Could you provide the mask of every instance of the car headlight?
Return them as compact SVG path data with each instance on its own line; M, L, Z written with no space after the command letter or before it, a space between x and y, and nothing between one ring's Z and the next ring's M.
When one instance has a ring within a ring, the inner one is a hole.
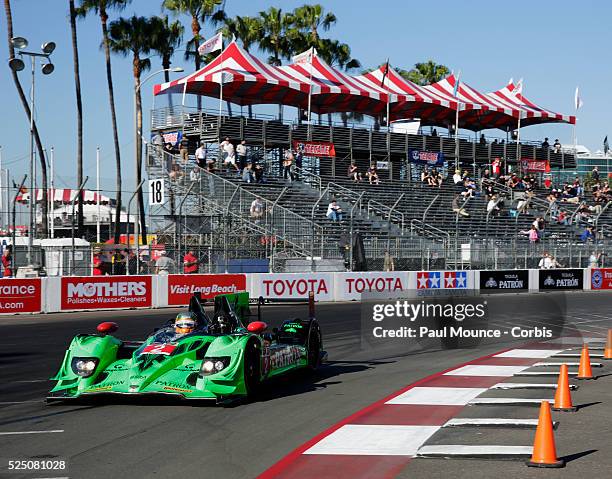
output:
M82 377L87 377L91 376L94 372L98 364L99 359L95 358L82 358L76 357L72 359L71 366L74 373Z
M201 375L205 375L216 374L224 369L229 366L230 361L230 357L205 357L202 363L201 370Z

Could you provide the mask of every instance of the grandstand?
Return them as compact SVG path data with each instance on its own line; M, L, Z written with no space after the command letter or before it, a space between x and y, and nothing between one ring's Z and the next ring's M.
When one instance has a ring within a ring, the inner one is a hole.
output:
M552 122L575 123L575 118L545 110L523 96L519 88L512 83L493 93L483 94L452 76L428 87L415 85L392 72L380 82L382 69L354 78L314 58L310 77L305 85L304 66L273 67L260 61L232 42L220 56L198 72L155 88L155 94L181 92L222 98L236 104L276 103L298 107L298 119L290 121L263 115L223 115L220 111L196 110L180 106L153 109L151 116L151 137L182 138L190 156L188 163L157 145L148 145L147 164L149 178L165 178L170 198L168 204L150 208L150 222L161 241L180 250L188 247L207 248L227 262L231 258L269 258L272 270L342 270L356 267L355 250L362 240L368 269L382 269L386 251L395 259L396 269L535 267L544 251L551 250L562 264L584 266L593 250L601 250L612 237L612 211L609 193L594 203L590 191L559 199L554 205L546 199L551 187L551 172L576 172L575 152L522 140L509 135L522 120L523 126ZM246 140L249 161L264 166L265 183L245 183L235 171L223 171L220 143L226 137L235 145ZM294 172L300 180L292 182L282 178L283 153L305 143L332 145L335 153L329 156L304 156ZM386 107L391 120L417 116L422 124L448 128L449 136L400 133L379 126ZM506 181L483 180L498 161L502 173L524 175L527 162L541 165L529 194L519 188L508 188ZM320 121L322 113L354 111L371 115L377 120L370 126ZM466 136L450 134L456 126L474 131L496 128L506 132L506 140L478 141ZM351 181L346 172L352 163L363 173L372 165L379 165L380 185ZM460 208L470 215L459 214L453 202L461 189L451 180L456 168L476 183L470 195L460 196ZM190 179L196 147L206 144L207 158L216 166L211 172L202 168ZM444 178L438 188L422 183L420 174L433 168ZM343 211L343 221L335 222L326 217L327 205L335 198ZM527 234L536 218L542 218L545 226L538 242L530 242ZM307 99L319 116L319 124L299 120ZM486 181L494 191L498 215L487 208ZM588 224L596 230L594 241L585 242L580 238ZM265 214L255 218L250 207L257 198ZM435 162L415 161L415 152L434 155Z

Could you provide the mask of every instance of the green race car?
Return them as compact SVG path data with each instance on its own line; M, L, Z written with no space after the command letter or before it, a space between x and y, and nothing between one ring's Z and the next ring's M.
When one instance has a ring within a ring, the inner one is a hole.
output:
M212 315L208 314L198 293L191 298L188 312L179 314L186 321L171 320L163 327L156 330L144 341L123 341L111 335L118 328L116 323L106 322L99 325L96 334L80 334L75 336L66 352L59 372L51 379L58 382L49 394L47 401L81 398L104 394L139 395L167 395L187 399L210 399L219 402L237 398L253 397L262 381L300 369L316 369L327 356L322 347L322 337L319 324L314 317L314 299L310 297L309 319L292 319L284 321L281 326L268 333L266 324L261 321L261 301L259 302L257 320L251 321L248 292L215 296ZM192 323L188 329L181 329L187 323Z

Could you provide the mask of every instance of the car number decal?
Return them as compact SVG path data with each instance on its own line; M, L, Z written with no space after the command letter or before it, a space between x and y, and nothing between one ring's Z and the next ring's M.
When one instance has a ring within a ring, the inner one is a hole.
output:
M169 355L173 352L177 345L162 343L154 343L146 346L143 350L141 354Z

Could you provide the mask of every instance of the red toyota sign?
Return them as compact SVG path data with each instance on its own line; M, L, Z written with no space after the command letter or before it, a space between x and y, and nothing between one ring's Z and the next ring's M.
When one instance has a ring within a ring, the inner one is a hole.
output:
M189 303L189 298L198 291L203 299L210 299L217 295L245 291L246 287L246 276L243 274L191 274L187 275L168 275L168 305L185 305Z
M10 279L0 279L0 314L9 313L26 313L41 312L42 287L40 279Z
M108 309L142 307L152 307L152 282L150 276L104 276L100 277L61 277L61 310L89 309Z
M334 157L336 156L334 144L325 142L315 142L299 141L293 140L293 149L301 153L305 156L330 157Z

